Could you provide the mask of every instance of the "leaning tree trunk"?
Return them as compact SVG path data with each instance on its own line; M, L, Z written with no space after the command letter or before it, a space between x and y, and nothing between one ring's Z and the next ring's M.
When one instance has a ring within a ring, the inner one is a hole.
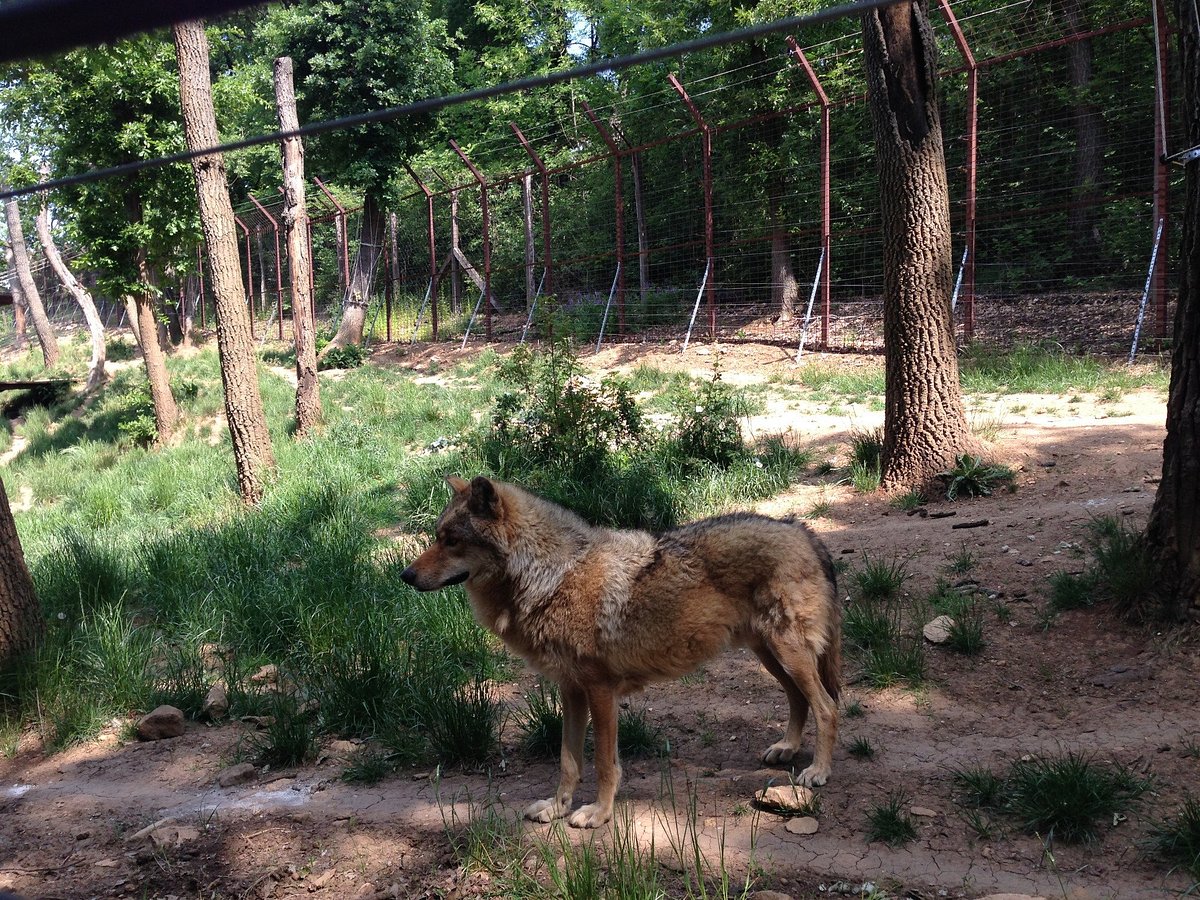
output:
M104 327L91 295L68 268L55 243L50 227L48 206L43 202L35 224L43 252L59 280L74 298L82 311L89 330L91 353L88 378L85 387L85 392L90 392L101 386L106 380L105 366L106 350Z
M5 203L6 219L15 266L21 290L29 315L32 320L42 349L45 368L51 368L56 364L59 356L59 350L56 337L50 324L32 275L27 248L24 237L19 208L15 198L9 198Z
M344 347L350 345L361 345L363 341L372 285L384 240L384 217L377 199L371 191L366 191L361 216L361 235L351 274L350 285L344 300L341 321L337 332L323 352L327 352L334 347Z
M303 144L301 138L290 138L282 142L284 189L284 207L283 218L288 255L297 379L296 402L296 433L301 436L309 434L319 425L321 418L311 280L311 263L307 238L308 218L305 193ZM297 129L298 125L293 79L293 62L288 56L274 60L274 82L280 128L285 132Z
M14 349L23 352L28 348L28 339L26 325L26 304L18 281L12 281L9 286L13 299L14 327ZM10 246L6 243L4 247L6 267L10 271L15 269L14 257Z
M230 430L241 497L246 503L257 503L275 464L259 386L252 343L249 314L243 305L241 275L234 216L227 189L225 165L222 154L209 154L192 159L202 227L207 246L211 282L215 300L215 318L227 419ZM179 69L180 98L188 147L193 151L218 145L219 141L212 98L209 64L209 46L202 21L191 21L173 26Z
M772 304L780 321L787 322L794 318L799 288L791 260L791 247L788 233L782 218L782 197L784 190L782 179L772 175L768 201L768 217L770 229L770 253Z
M136 264L143 289L133 296L137 327L136 332L139 336L156 422L155 447L163 447L169 444L173 436L179 417L179 411L170 387L165 355L159 337L157 312L156 308L158 293L157 280L147 261L145 249L138 249L136 256Z
M12 661L35 646L44 628L44 619L31 576L25 560L13 516L2 481L0 481L0 670L6 669Z
M1162 604L1161 610L1139 609L1144 616L1159 611L1173 618L1200 617L1200 161L1192 160L1185 169L1185 210L1180 251L1179 295L1175 321L1162 477L1152 508L1146 534L1147 547L1157 563L1158 575L1155 589ZM1200 29L1191 0L1176 0L1175 7L1179 28L1179 52L1182 75L1185 136L1183 147L1200 146Z
M925 0L912 0L863 15L863 32L869 100L875 136L884 250L884 328L886 385L882 485L887 490L926 487L962 453L973 447L961 398L950 302L952 281L951 238L948 191L936 92L936 47Z

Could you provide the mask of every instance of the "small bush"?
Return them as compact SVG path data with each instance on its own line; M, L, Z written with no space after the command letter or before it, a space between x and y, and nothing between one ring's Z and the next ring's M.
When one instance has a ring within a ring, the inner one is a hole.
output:
M715 366L712 375L698 390L688 386L677 391L673 397L673 410L679 418L670 442L674 452L684 459L709 462L721 467L727 467L746 454L740 423L748 411L743 395L722 381L719 367Z
M622 709L618 717L618 747L622 756L629 758L639 758L669 755L669 744L664 738L660 728L647 720L647 711L643 708L635 713L632 709Z
M904 809L908 802L906 795L901 790L890 794L886 803L875 807L868 814L868 822L867 841L883 841L894 848L916 839L917 834L915 826Z
M563 714L557 686L539 677L536 689L526 695L526 709L516 714L522 749L535 756L545 758L557 758L561 746L563 722Z
M947 573L962 575L968 573L974 568L978 561L978 556L963 543L958 552L947 557L947 563L943 568Z
M890 612L883 604L860 601L853 602L846 607L843 624L843 629L847 642L860 650L869 650L889 644L895 639L897 629Z
M866 681L873 686L879 688L890 687L903 682L915 688L924 681L926 662L924 645L920 638L905 635L896 638L892 641L875 647L866 652L863 657L863 674Z
M254 751L257 762L276 768L285 768L302 765L314 759L317 753L317 730L311 714L299 704L294 696L286 694L278 694L273 696L268 706L268 714L263 718L266 725L264 731L251 735L250 744Z
M1101 764L1088 755L1069 750L1066 754L1014 762L1008 777L1009 797L1007 807L1019 820L1024 831L1049 839L1053 837L1068 843L1091 842L1097 840L1100 824L1125 811L1136 797L1148 788L1148 782L1133 775L1127 768Z
M1089 549L1094 561L1089 573L1093 576L1097 590L1113 602L1119 612L1125 615L1138 615L1147 601L1152 598L1154 586L1159 579L1159 572L1147 549L1144 534L1127 526L1124 521L1114 517L1101 517L1090 523Z
M919 508L927 503L923 493L918 490L911 490L891 500L889 505L906 512L911 511Z
M981 808L994 808L1000 805L1003 797L1004 783L1003 779L991 771L981 767L967 767L952 770L952 778L956 787L961 793L962 802L969 807Z
M341 780L350 784L372 785L377 784L395 772L396 768L395 758L391 754L374 749L365 749L357 751L341 774Z
M909 559L894 555L890 559L880 558L873 558L864 553L862 567L852 575L852 580L856 587L860 599L870 602L892 599L897 596L905 582L912 577L907 567Z
M955 466L939 475L947 484L946 498L954 502L961 494L968 497L991 496L994 487L1001 484L1012 485L1016 474L1006 466L984 462L981 458L966 453L956 457Z
M1173 819L1153 824L1149 834L1150 846L1167 861L1189 873L1192 878L1200 882L1200 802L1189 795L1185 797L1182 808Z
M351 369L359 367L369 358L369 351L361 345L355 344L350 344L345 346L334 347L330 349L321 349L321 355L318 361L318 369L322 370L339 369Z
M1049 579L1050 593L1050 606L1055 611L1089 608L1095 604L1096 580L1091 574L1076 575L1065 571L1059 571L1052 574Z
M868 431L855 431L851 433L851 463L859 463L868 470L880 471L882 466L883 432L881 428Z
M499 734L503 707L492 696L486 681L478 677L466 684L449 690L442 681L431 679L420 689L420 723L432 752L439 761L446 764L469 764L483 762L493 757L499 748Z

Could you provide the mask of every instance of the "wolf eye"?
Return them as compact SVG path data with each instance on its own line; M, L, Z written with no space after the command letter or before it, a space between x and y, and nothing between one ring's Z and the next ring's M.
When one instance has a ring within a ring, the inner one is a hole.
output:
M458 543L458 539L451 534L447 533L440 539L444 547L453 547Z

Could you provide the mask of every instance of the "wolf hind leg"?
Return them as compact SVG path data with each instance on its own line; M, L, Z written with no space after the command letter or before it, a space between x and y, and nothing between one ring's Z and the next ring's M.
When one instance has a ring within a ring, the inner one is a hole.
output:
M571 809L574 792L579 782L582 769L585 738L588 721L588 705L584 692L577 687L560 686L563 715L562 741L560 751L560 781L554 796L531 804L524 811L525 818L540 823L548 823L566 815Z
M754 640L750 646L764 667L783 687L789 703L789 721L783 739L772 744L763 754L762 760L765 765L773 765L790 763L801 747L803 730L809 713L809 702L796 682L775 656L763 640Z
M817 731L813 762L799 774L797 781L806 786L817 786L826 783L831 772L833 751L838 724L837 705L823 683L820 673L820 661L817 653L802 635L792 632L775 633L763 637L771 654L794 682L814 713ZM792 738L792 725L797 724L793 716L784 744Z

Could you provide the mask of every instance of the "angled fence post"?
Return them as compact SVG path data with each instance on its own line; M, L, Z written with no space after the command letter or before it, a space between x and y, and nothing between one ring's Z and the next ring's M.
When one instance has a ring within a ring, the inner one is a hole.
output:
M271 224L274 231L277 306L276 311L278 318L278 340L283 340L283 314L282 291L281 258L279 226L278 222L258 200L252 194L248 194L249 198Z
M705 242L706 260L705 279L710 338L716 339L716 316L714 282L715 278L713 188L712 159L712 130L678 79L674 74L669 74L668 80L685 104L700 129L702 153L702 183L704 199L705 221Z
M624 223L622 152L612 135L599 119L586 101L581 98L580 102L587 116L612 154L614 165L615 240L617 273L614 285L616 293L618 313L618 332L624 334L625 328ZM612 291L608 301L611 305ZM605 319L608 310L606 306Z
M418 186L425 197L426 202L429 261L429 285L425 299L430 301L432 340L437 342L438 336L438 330L437 279L434 208L433 192L416 174L406 161L404 167L409 175ZM418 311L417 327L412 334L415 341L420 322L421 311Z
M491 255L490 214L488 200L488 182L481 172L471 161L455 141L451 140L450 145L468 168L478 184L480 189L482 224L484 280L483 297L486 301L485 310L485 332L487 341L491 341L493 328L492 317L493 299L491 285Z

